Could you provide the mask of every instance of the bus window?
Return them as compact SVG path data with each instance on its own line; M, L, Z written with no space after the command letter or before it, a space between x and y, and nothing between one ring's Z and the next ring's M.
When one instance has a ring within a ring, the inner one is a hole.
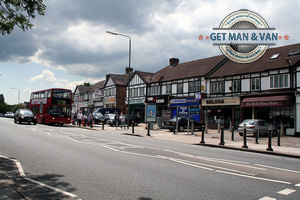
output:
M51 96L51 90L49 90L48 93L48 98L52 97Z
M44 92L41 92L41 94L40 98L44 98Z

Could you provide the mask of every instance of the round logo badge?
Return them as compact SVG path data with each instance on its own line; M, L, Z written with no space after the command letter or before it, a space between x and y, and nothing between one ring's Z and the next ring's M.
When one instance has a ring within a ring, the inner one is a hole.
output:
M244 30L250 30L269 29L268 25L262 17L256 13L248 10L240 10L232 13L227 16L220 24L219 29L228 30L237 30L235 31ZM265 53L269 46L270 45L251 44L233 44L219 45L220 49L225 56L231 60L238 63L250 63L255 61L261 57Z

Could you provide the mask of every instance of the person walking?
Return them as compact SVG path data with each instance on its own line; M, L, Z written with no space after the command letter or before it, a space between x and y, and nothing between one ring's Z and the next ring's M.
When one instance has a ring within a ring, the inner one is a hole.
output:
M90 126L91 129L93 126L93 117L91 113L90 113L88 117L88 123Z
M121 112L120 120L121 122L121 130L122 128L123 126L125 130L125 116L123 112Z
M83 117L84 121L84 127L86 127L87 123L87 115L85 113Z
M77 117L78 125L81 126L83 116L81 110L77 115Z
M115 120L116 128L116 130L119 125L120 118L119 113L116 113L114 120Z
M77 113L75 112L73 116L73 125L76 125L77 117Z

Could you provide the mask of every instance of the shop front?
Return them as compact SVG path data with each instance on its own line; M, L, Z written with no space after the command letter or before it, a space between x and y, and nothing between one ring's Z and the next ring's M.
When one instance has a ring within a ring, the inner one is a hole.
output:
M263 119L268 121L274 125L278 128L283 124L285 128L286 134L291 135L295 135L295 111L294 104L295 100L293 95L281 95L277 96L273 96L253 97L244 97L241 103L242 113L243 119Z
M202 99L202 106L204 110L204 116L205 120L208 124L208 128L213 129L217 129L219 123L224 126L225 130L229 128L231 122L233 127L237 129L239 122L240 124L240 97L227 97L225 98L206 98Z
M142 99L138 99L140 100L130 100L129 109L130 114L136 115L137 117L141 118L142 122L145 122L145 101ZM126 100L126 104L127 106L127 102Z
M178 111L178 116L181 116L182 114L187 112L189 116L193 118L199 122L201 122L200 101L200 99L190 98L186 98L188 99L171 99L170 102L170 106L172 113L172 117L176 117Z
M116 107L116 98L107 98L109 99L104 99L104 106L105 108L109 108Z
M148 96L146 99L146 103L152 104L156 104L156 110L157 118L156 116L157 122L157 123L160 127L162 124L165 113L169 111L168 105L169 101L169 95L158 95L156 96Z

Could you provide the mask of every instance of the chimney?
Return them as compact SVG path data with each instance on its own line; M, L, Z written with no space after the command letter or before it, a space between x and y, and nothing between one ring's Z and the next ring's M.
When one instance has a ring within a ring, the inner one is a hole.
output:
M170 67L174 67L178 65L179 63L179 59L177 58L171 58L169 59L170 65Z
M127 74L131 73L130 74L133 72L133 68L130 68L130 73L129 71L129 68L127 67L126 66L125 73Z

